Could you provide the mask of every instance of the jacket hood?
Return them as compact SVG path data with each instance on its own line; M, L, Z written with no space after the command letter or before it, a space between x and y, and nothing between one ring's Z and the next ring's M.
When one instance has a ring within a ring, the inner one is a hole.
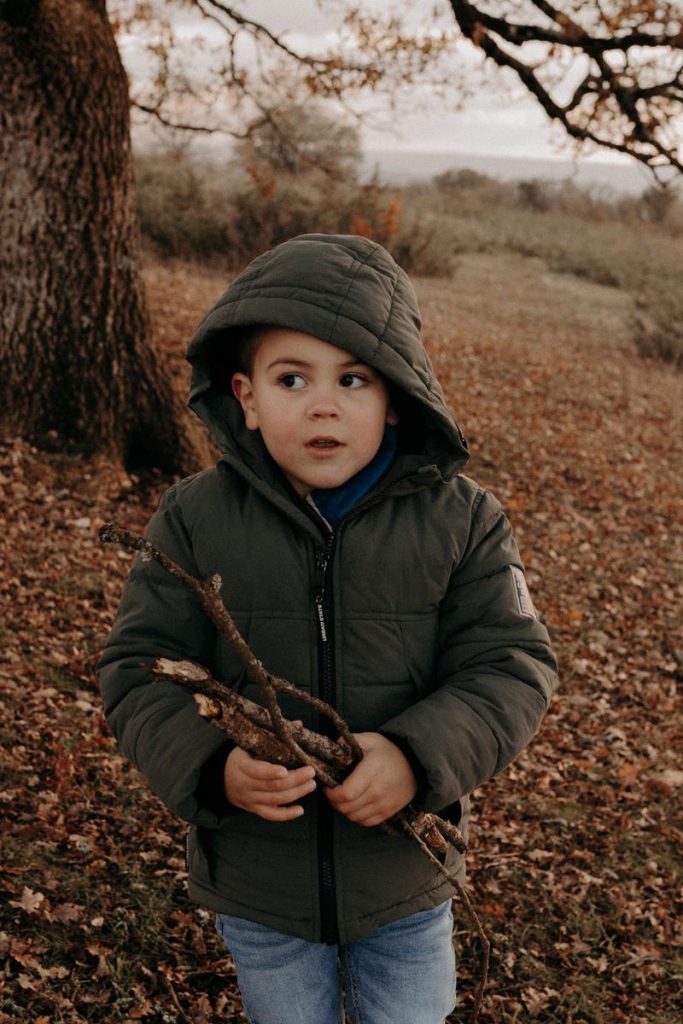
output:
M240 405L231 393L230 380L237 367L238 345L246 329L262 324L302 331L344 349L385 375L400 411L399 443L404 473L433 464L442 479L449 479L463 467L468 457L466 442L445 404L443 393L420 339L421 319L411 280L382 246L362 236L310 234L297 236L258 256L243 270L200 323L186 355L192 367L189 405L208 426L211 436L230 463L242 463L260 478L268 457L259 433L246 430Z

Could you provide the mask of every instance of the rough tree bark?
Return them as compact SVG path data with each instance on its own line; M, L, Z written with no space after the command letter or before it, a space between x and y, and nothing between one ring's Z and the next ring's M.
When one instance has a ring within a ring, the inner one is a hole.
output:
M71 445L87 454L102 452L121 459L128 467L154 465L169 471L191 472L205 463L209 451L200 429L171 388L170 376L149 343L149 329L139 268L139 242L133 203L133 175L130 140L128 81L119 56L103 0L0 0L0 362L0 424L3 430L35 441Z

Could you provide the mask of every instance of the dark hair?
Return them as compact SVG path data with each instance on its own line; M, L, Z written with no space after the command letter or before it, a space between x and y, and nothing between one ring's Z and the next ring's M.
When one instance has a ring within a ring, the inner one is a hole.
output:
M235 367L236 371L251 376L253 369L253 364L258 344L261 339L266 332L272 329L269 325L263 324L259 324L245 329L241 334L236 347L236 352Z

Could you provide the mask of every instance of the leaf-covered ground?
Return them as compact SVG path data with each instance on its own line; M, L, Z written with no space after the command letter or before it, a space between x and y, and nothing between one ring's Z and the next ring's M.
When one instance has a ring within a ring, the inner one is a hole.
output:
M674 1024L681 983L681 722L676 690L683 659L681 628L681 507L683 379L664 367L641 362L629 348L632 308L622 293L550 273L536 260L483 256L464 259L453 281L420 282L426 339L455 414L472 443L471 474L495 491L509 512L523 552L535 599L552 633L561 662L561 686L538 737L510 769L476 793L470 861L471 895L496 938L483 1020L508 1024L530 1020L579 1024ZM16 440L0 442L0 499L5 525L0 542L0 676L3 746L0 804L2 808L0 1023L243 1022L230 961L214 934L210 914L188 902L184 887L183 825L170 816L118 754L101 716L93 668L113 616L130 558L96 542L97 527L109 517L141 529L168 481L160 477L130 478L116 467L38 451ZM182 348L199 317L226 284L220 276L188 267L151 266L147 275L157 334L183 388ZM466 1020L480 955L462 912L456 913L461 1002L453 1020Z

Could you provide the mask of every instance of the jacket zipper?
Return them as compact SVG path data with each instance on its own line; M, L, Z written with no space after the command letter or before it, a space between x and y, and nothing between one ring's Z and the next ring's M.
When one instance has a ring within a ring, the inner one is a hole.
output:
M335 537L333 532L328 535L325 548L316 552L315 601L319 633L319 697L332 706L336 706L336 692L333 666L331 624L332 595L329 585L329 574ZM318 799L318 822L317 831L321 941L328 944L335 944L339 941L333 857L334 810L321 792ZM320 716L319 728L322 733L333 737L336 735L333 725L326 716Z
M325 547L316 551L315 561L314 594L318 631L319 667L318 696L331 706L336 707L336 688L334 675L332 626L333 620L333 599L330 585L331 577L331 567L336 536L334 531L326 531ZM334 819L334 810L324 794L318 792L317 843L319 895L321 930L321 942L333 945L338 944L339 936L333 851ZM325 735L336 738L336 731L330 720L324 715L319 715L318 730ZM349 513L354 515L365 508L366 504L360 503ZM320 528L320 519L306 507L306 511Z

